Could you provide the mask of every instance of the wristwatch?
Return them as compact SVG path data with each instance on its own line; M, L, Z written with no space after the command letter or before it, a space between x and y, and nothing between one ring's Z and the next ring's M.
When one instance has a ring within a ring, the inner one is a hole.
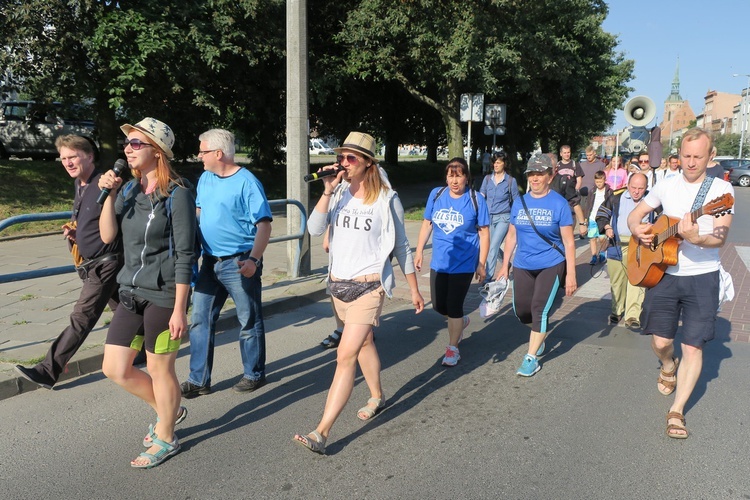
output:
M261 263L262 262L258 259L252 256L248 256L248 260L252 261L256 266L257 267L259 267Z

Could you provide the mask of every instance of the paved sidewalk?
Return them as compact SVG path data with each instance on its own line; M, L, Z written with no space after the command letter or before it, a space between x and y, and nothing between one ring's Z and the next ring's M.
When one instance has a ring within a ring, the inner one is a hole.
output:
M44 358L52 342L69 323L69 315L80 293L80 279L73 273L0 284L0 400L38 388L15 375L13 368L16 364L32 365ZM328 258L322 247L322 238L311 238L311 274L297 279L287 278L287 242L270 244L264 255L263 293L264 315L269 316L298 308L326 298L324 279ZM0 276L31 270L68 266L72 263L66 244L60 235L0 241ZM107 310L75 356L71 359L59 382L100 370L107 329L112 313ZM423 204L433 185L413 185L398 191L406 207ZM219 334L236 326L233 302L229 299L216 328ZM286 218L274 215L272 237L286 234ZM410 298L408 287L397 271L397 288L394 292L396 296ZM416 222L408 222L408 237L413 248L416 243L420 224ZM429 300L429 274L426 279L420 279L420 288ZM190 349L186 340L180 349Z
M44 358L50 344L67 325L69 315L80 291L80 281L75 273L0 284L0 400L31 390L36 390L36 386L18 378L13 370L15 364L32 364ZM322 249L321 238L311 238L311 275L295 279L286 277L287 242L269 245L264 257L263 295L264 315L269 316L298 308L326 298L324 284L327 256ZM618 327L610 327L605 323L610 311L609 282L605 266L589 266L588 242L577 240L577 273L579 288L575 296L564 299L550 319L553 324L563 321L581 322L587 330L606 332ZM61 235L0 242L0 275L35 269L70 265L70 257ZM750 248L731 244L722 250L722 260L725 267L733 276L736 290L735 300L725 305L719 317L727 320L731 341L750 342L750 311L747 307L750 283L747 277ZM68 366L60 381L100 370L105 337L111 313L106 311L97 326ZM406 207L424 203L432 185L420 185L398 191ZM424 299L429 302L429 262L432 249L427 247L423 272L417 277ZM220 321L218 332L235 327L233 304L229 301ZM394 297L410 301L410 293L401 273L397 270ZM406 221L407 234L413 249L416 245L421 222ZM474 311L481 301L476 286L472 286L466 301L467 311ZM283 218L275 217L273 236L285 233L286 224ZM512 293L505 298L509 308ZM180 349L189 349L185 341Z

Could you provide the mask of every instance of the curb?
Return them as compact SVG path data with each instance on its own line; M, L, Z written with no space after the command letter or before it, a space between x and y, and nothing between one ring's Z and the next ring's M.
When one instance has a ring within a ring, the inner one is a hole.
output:
M263 316L271 316L321 301L327 297L325 286L321 282L321 288L295 295L291 294L274 299L263 305ZM73 360L67 364L65 372L61 376L58 383L89 374L101 371L104 349L102 345L83 352ZM30 381L14 374L12 377L4 380L0 380L0 401L23 393L43 389ZM236 326L236 310L232 308L222 313L217 323L216 328L217 335ZM180 349L186 348L187 343L183 343Z

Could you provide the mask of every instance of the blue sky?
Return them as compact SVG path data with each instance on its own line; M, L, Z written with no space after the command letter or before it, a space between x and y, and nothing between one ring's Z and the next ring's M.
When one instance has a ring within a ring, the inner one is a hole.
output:
M710 1L688 0L612 0L608 2L609 14L603 25L605 30L619 37L619 49L627 58L635 60L634 78L628 85L636 90L628 96L646 95L656 103L658 121L662 120L663 104L670 92L678 57L679 61L680 93L683 99L688 100L694 112L699 115L703 106L703 98L708 90L739 94L748 84L748 76L732 77L733 73L750 74L750 37L746 28L750 15L750 0L716 0ZM628 126L621 111L616 114L615 124L619 129Z

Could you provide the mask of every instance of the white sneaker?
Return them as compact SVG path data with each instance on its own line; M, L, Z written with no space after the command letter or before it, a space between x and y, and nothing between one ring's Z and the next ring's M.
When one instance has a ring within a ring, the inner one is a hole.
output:
M456 347L448 346L444 357L442 363L445 366L455 366L460 359L459 349Z

